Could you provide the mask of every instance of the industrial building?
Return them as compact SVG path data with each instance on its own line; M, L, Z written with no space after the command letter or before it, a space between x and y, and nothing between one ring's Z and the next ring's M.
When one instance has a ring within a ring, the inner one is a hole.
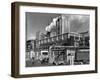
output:
M41 63L42 64L46 63L54 65L74 65L89 64L89 39L90 41L89 36L89 30L83 30L83 33L81 30L78 32L73 31L69 28L71 27L70 18L68 15L62 14L61 15L53 19L51 23L47 26L46 25L45 32L46 33L42 33L39 31L36 32L36 39L32 42L31 40L30 44L31 43L30 45L34 45L32 49L29 51L32 51L33 49L34 54L35 55L31 57L34 57L37 61L38 59ZM25 44L29 44L30 43L28 42Z

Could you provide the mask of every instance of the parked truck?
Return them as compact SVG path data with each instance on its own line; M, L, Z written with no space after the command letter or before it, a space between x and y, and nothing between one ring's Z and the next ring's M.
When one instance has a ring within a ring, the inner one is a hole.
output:
M42 51L41 51L40 55L40 59L39 57L41 64L42 64L50 62L49 61L49 56L48 51L44 50Z

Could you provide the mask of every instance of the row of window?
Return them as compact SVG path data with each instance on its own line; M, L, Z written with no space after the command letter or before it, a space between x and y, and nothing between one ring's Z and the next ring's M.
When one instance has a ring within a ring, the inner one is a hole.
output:
M66 34L68 33L56 36L43 39L38 41L37 43L39 44L43 44L53 42L63 40L68 38L68 34Z

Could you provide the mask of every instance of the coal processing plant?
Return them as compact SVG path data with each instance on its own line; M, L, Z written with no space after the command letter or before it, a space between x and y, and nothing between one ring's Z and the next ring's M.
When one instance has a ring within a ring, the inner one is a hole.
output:
M85 16L87 18L84 18L84 16L77 15L69 15L61 14L56 17L52 18L52 21L43 29L45 30L44 33L40 30L36 31L36 37L35 39L31 39L26 41L26 67L44 66L49 66L66 65L84 65L89 64L90 61L89 56L90 51L89 50L89 27L88 29L89 25L89 16ZM82 21L78 22L76 17ZM79 26L79 28L74 29L75 27ZM72 16L76 16L74 17ZM73 21L73 25L72 23Z

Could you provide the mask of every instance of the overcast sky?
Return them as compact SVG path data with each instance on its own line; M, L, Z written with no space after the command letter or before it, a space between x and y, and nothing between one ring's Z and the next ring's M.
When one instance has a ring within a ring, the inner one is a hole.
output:
M27 26L26 24L27 32L27 40L36 38L36 31L40 31L44 33L45 31L45 27L49 25L47 24L50 24L52 21L52 19L60 15L58 14L51 14L47 13L49 14L45 13L28 13L30 12L26 13L27 22L26 20L26 22Z
M36 32L39 31L45 33L45 27L49 25L52 21L52 19L57 17L61 14L53 14L49 13L51 14L47 13L31 13L27 12L26 15L26 25L27 37L26 35L27 40L31 39L35 39L36 37ZM71 31L78 32L83 32L89 30L89 16L87 15L70 15L70 19Z

